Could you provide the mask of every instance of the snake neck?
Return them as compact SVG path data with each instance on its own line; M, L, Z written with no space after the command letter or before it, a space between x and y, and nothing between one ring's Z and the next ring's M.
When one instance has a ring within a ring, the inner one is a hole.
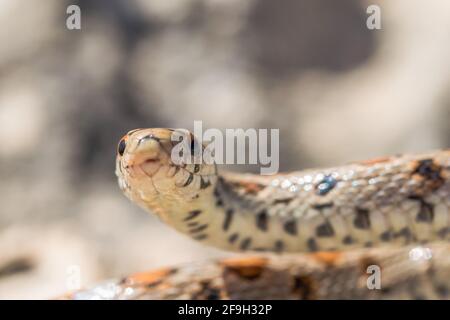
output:
M260 191L267 187L269 180L263 178L258 182L242 183L242 176L229 173L225 173L216 177L215 183L211 183L210 187L194 195L194 199L183 206L175 206L171 208L170 221L165 221L179 231L198 241L227 250L236 251L252 250L259 251L282 251L282 241L270 232L261 232L261 228L267 230L269 218L260 216L255 220L256 214L267 212L264 196ZM258 180L256 176L251 176L251 180Z

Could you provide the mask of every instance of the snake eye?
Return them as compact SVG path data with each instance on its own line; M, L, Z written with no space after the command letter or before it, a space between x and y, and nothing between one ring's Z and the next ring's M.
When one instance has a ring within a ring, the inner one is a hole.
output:
M126 146L126 144L125 139L123 139L119 142L118 147L118 152L120 156L122 156L125 150Z

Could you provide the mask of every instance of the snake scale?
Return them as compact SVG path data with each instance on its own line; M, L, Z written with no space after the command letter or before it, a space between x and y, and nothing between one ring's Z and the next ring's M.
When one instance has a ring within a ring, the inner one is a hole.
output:
M268 176L219 172L215 164L174 164L171 159L171 152L177 142L171 140L174 129L138 129L129 132L119 143L116 166L119 185L127 197L177 230L202 243L232 251L306 252L327 251L339 251L364 247L401 246L431 242L447 241L450 228L450 149L415 155L404 155L381 158L332 168L302 171Z

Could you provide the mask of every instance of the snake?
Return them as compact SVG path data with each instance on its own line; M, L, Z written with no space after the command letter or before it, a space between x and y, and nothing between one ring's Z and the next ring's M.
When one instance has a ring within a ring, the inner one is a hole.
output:
M312 169L267 175L221 171L216 163L177 163L172 160L172 151L179 142L173 141L172 136L179 129L159 128L130 130L118 143L115 170L120 188L131 201L152 214L171 227L193 239L207 245L230 251L257 251L296 253L341 251L360 248L389 246L394 247L435 242L448 242L450 226L450 148L417 154L403 154L350 163L336 167ZM191 132L192 145L198 140Z

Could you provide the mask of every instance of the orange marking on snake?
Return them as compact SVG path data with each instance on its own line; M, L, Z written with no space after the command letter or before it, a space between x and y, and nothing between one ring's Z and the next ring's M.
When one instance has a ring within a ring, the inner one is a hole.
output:
M174 273L177 269L166 268L162 268L149 272L142 272L133 274L126 278L125 281L128 285L136 285L134 286L143 285L155 285L161 282L168 276Z
M240 276L246 278L255 278L259 276L263 271L264 267L268 264L268 258L258 257L246 257L244 258L229 258L221 261L220 264L224 267L226 271L230 271L235 272Z
M311 255L314 259L320 262L330 266L334 265L339 261L342 256L342 253L338 252L318 252Z

